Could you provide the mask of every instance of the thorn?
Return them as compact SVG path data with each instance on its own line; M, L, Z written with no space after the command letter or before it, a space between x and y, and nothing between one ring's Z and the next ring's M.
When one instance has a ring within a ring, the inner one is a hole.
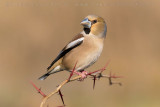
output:
M101 74L103 73L98 73L100 74L96 77L99 79L104 76Z
M65 107L63 96L60 90L58 91L62 101L62 102Z
M113 84L111 78L112 77L107 78L109 79L109 85L112 85Z
M93 77L93 91L95 87L96 76L95 74Z
M120 86L122 86L122 83L119 83Z
M39 89L41 92L41 87ZM40 93L39 90L38 93Z
M114 74L112 75L111 71L108 78L109 80L109 85L117 84L121 86L123 85L119 82L112 82L112 78L116 78L114 79L119 78L123 77L121 76L117 76Z

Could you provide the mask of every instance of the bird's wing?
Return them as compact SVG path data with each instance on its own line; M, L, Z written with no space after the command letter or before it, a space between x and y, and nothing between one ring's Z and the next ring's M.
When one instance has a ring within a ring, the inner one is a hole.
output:
M50 65L47 69L47 71L50 70L51 67L60 59L66 54L70 51L78 46L83 42L84 38L83 34L79 34L73 38L72 41L71 41L66 45L55 59Z

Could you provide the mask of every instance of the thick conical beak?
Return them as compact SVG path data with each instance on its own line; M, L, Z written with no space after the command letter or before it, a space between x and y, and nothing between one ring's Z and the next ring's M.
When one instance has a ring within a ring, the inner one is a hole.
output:
M80 24L82 25L86 28L91 28L91 22L87 19L89 18L85 18Z

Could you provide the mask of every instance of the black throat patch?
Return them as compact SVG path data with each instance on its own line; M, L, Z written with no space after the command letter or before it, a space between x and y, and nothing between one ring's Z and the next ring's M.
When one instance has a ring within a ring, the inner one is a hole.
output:
M83 29L87 35L88 34L90 33L90 28L85 28Z

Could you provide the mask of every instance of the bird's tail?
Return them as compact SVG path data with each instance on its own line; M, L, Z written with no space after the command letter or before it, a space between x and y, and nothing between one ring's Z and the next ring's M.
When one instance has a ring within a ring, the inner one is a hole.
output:
M55 71L54 70L50 71L47 73L43 75L39 78L37 79L41 80L45 80L49 75L59 72L64 70L59 69Z
M47 73L43 75L39 78L37 79L41 80L45 80L50 74L50 72Z

